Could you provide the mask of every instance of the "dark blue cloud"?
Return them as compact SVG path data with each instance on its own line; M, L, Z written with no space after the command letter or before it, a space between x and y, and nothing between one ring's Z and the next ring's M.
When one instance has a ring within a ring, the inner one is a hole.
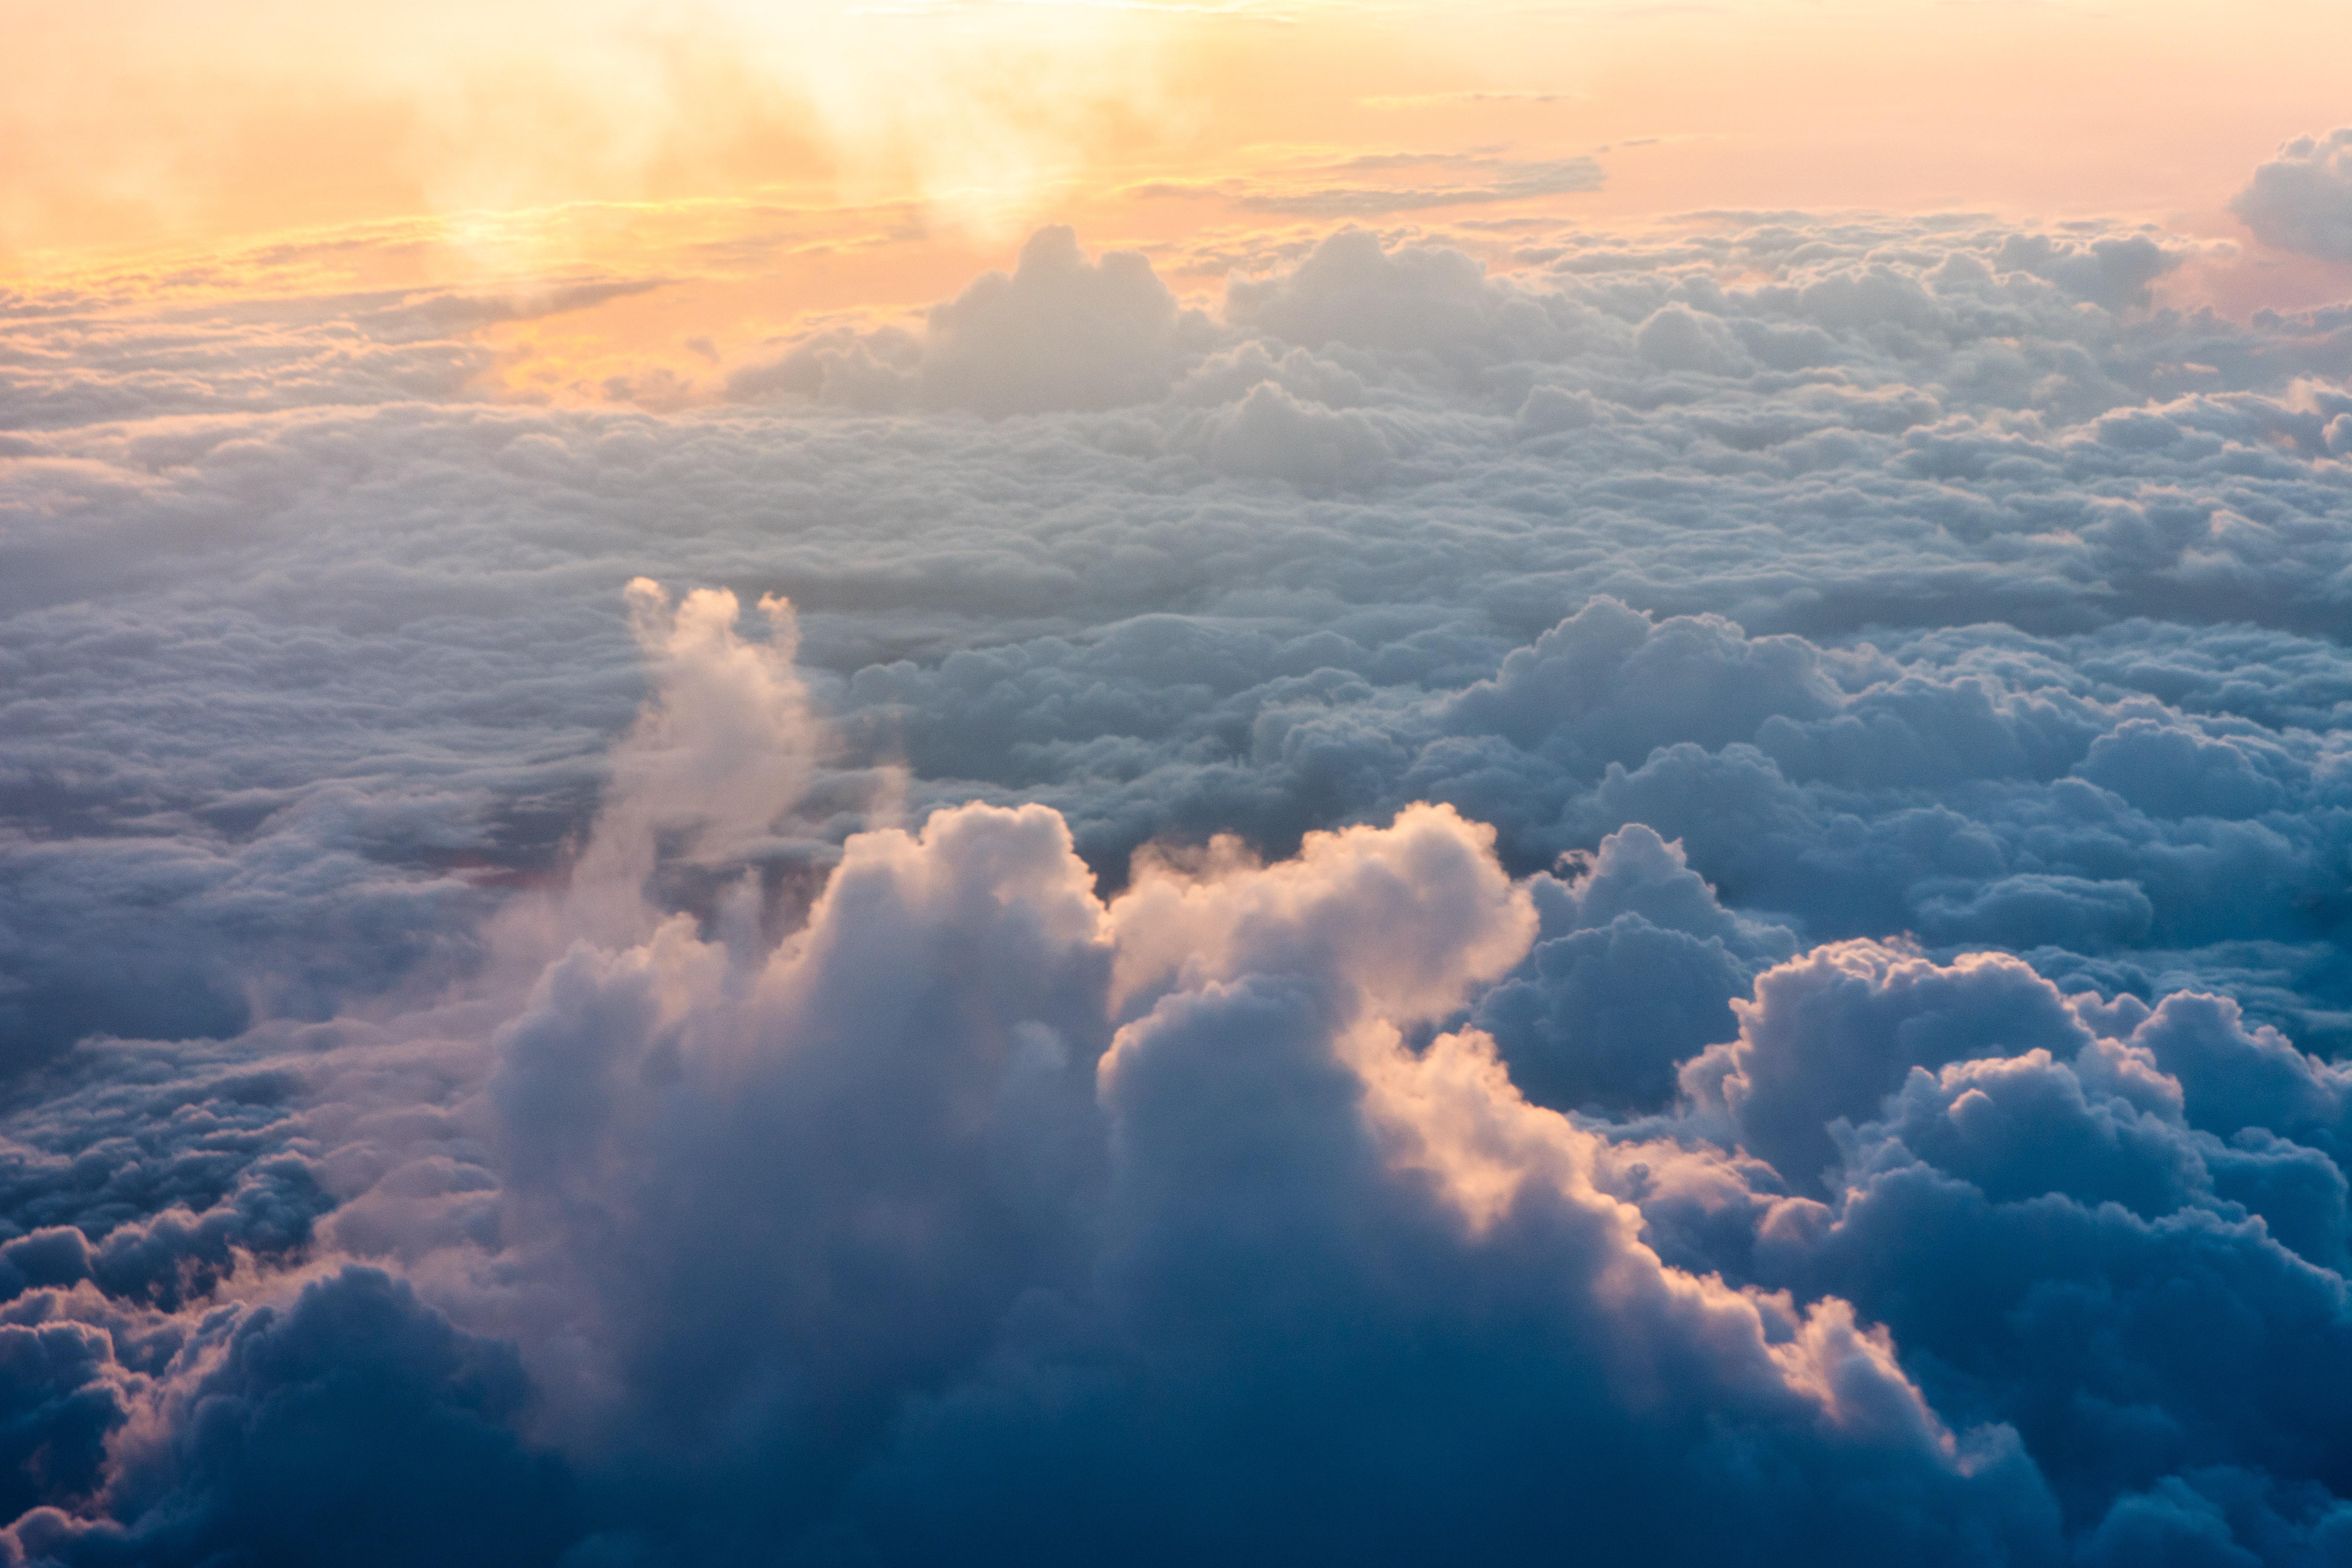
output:
M530 1454L510 1426L528 1393L512 1351L463 1335L418 1302L405 1283L356 1267L310 1285L286 1308L260 1307L220 1332L209 1369L176 1393L167 1434L137 1434L123 1445L108 1500L112 1518L93 1522L43 1510L17 1521L15 1543L25 1561L82 1564L206 1562L405 1563L424 1560L458 1563L550 1563L580 1531L572 1483L557 1459Z

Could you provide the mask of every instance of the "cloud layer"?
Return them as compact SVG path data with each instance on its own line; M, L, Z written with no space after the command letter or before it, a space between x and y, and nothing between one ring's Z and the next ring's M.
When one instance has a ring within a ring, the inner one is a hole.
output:
M835 326L730 373L730 404L672 416L462 402L473 344L349 300L95 342L97 306L24 300L8 320L8 444L0 457L0 1030L7 1037L0 1426L19 1561L859 1562L1552 1557L1563 1537L1645 1562L2327 1563L2352 1548L2352 1461L2332 1401L2346 1358L2352 837L2352 409L2341 311L2241 326L2152 304L2176 250L2150 232L1775 214L1529 238L1498 268L1439 240L1344 229L1242 269L1215 313L1185 306L1138 254L1091 256L1053 229L911 330Z

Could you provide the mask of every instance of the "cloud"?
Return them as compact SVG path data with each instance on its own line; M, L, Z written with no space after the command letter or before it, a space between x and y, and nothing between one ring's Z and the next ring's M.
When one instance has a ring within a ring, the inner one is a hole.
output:
M2324 136L2301 136L2282 145L2277 157L2259 166L2247 185L2231 200L2231 208L2264 244L2334 261L2352 261L2352 129L2340 129Z
M1819 1194L1837 1161L1832 1123L1867 1117L1913 1068L1937 1068L1994 1046L2003 1052L2040 1047L2073 1054L2088 1036L2053 987L2021 962L1972 954L1951 969L1874 942L1825 945L1758 979L1753 1001L1741 1000L1739 1037L1695 1058L1684 1073L1684 1085L1699 1114L1721 1116L1733 1130L1726 1141L1766 1159L1796 1191Z
M126 1527L39 1509L16 1521L11 1542L25 1562L197 1562L228 1550L268 1561L294 1561L325 1547L350 1562L404 1563L421 1554L453 1563L548 1562L567 1538L568 1478L551 1459L528 1454L507 1423L526 1394L512 1351L456 1332L401 1283L373 1270L350 1268L306 1288L288 1308L260 1307L220 1332L210 1370L176 1393L183 1402L150 1443L134 1440L117 1452L110 1502L137 1521Z
M1413 160L1434 164L1446 173L1459 167L1467 179L1457 184L1404 186L1334 184L1287 190L1244 190L1234 195L1234 205L1244 211L1291 215L1325 219L1362 217L1429 209L1486 205L1600 190L1605 183L1605 172L1596 159L1581 155L1537 163L1497 160ZM1341 165L1334 174L1354 172L1350 165Z
M793 664L797 634L789 603L769 595L759 604L772 634L766 643L747 642L737 634L740 602L726 590L697 589L674 606L660 585L638 577L627 588L631 627L641 648L661 663L656 696L613 752L611 774L595 824L571 870L558 928L565 936L587 930L608 938L643 934L656 913L643 903L646 886L664 850L675 860L738 865L766 839L804 793L821 740Z
M823 333L773 363L740 368L728 378L730 396L755 397L782 390L851 406L889 409L909 405L967 410L992 417L1063 409L1100 409L1145 400L1164 392L1176 371L1180 341L1192 324L1139 252L1116 251L1089 262L1069 227L1040 228L1024 245L1013 273L984 273L955 299L931 308L920 350L897 331Z
M1238 323L1312 350L1337 344L1477 361L1495 357L1513 333L1534 333L1538 343L1555 337L1541 308L1494 285L1472 258L1457 250L1423 246L1387 249L1367 230L1345 229L1326 239L1290 274L1265 280L1237 279L1228 288L1228 315Z
M136 332L76 348L105 307L9 318L15 437L0 461L0 1429L25 1561L492 1555L515 1562L931 1561L979 1540L1032 1558L1528 1557L1579 1539L1659 1561L2315 1561L2352 1531L2333 1390L2343 1361L2352 696L2340 312L2234 325L2153 304L2172 242L2135 229L1774 214L1540 237L1483 261L1432 235L1265 238L1213 314L1184 310L1146 260L1055 232L909 327L835 326L734 373L735 404L673 411L501 405L328 376L277 379L357 316ZM460 329L404 316L398 353L464 361Z
M2155 816L2241 818L2256 816L2284 804L2284 790L2239 747L2222 740L2210 740L2191 731L2168 729L2150 719L2129 720L2093 742L2077 772Z
M1787 929L1746 919L1722 908L1713 889L1688 868L1683 849L1636 823L1604 837L1596 855L1568 857L1569 880L1540 875L1532 880L1544 935L1519 973L1486 994L1478 1005L1477 1022L1495 1037L1516 1086L1535 1102L1563 1110L1648 1110L1662 1109L1674 1098L1677 1065L1738 1029L1731 1003L1748 994L1759 966L1790 954L1795 941Z
M2284 1557L2305 1531L2332 1531L2340 1505L2317 1487L2295 1500L2282 1475L2334 1476L2333 1438L2297 1389L2311 1365L2337 1355L2340 1176L2261 1138L2229 1143L2182 1116L2177 1083L2149 1063L2143 1032L2073 1042L2073 1061L2046 1027L2034 1048L2010 1059L1913 1070L1885 1113L1844 1133L1843 1193L1832 1212L1804 1201L1775 1207L1756 1236L1754 1264L1761 1277L1798 1288L1848 1288L1863 1311L1881 1311L1898 1340L1949 1369L1932 1380L1948 1406L1973 1404L2017 1357L2051 1356L2058 1373L2024 1402L2004 1402L2071 1515L2131 1521L2147 1490L2202 1495L2198 1487L2243 1488L2282 1516L2273 1543L2250 1549ZM2266 1327L2221 1359L2191 1350L2201 1315L2216 1310L2250 1312ZM1979 988L2022 1000L2018 978L1983 970L1947 977L1959 993ZM2250 1426L2240 1398L2249 1391L2264 1414ZM2204 1467L2247 1467L2232 1478ZM2101 1306L2079 1312L2086 1290Z
M1328 163L1303 163L1282 174L1199 182L1156 180L1132 186L1124 194L1145 200L1216 196L1242 213L1290 216L1326 221L1363 219L1393 214L1498 204L1597 191L1605 184L1605 171L1596 158L1582 154L1536 160L1507 158L1492 153L1406 153L1365 154ZM1443 97L1422 100L1366 100L1369 108L1448 101ZM1540 102L1571 95L1517 95ZM1396 184L1400 176L1416 183Z
M1223 471L1286 479L1302 485L1327 486L1381 462L1391 452L1379 426L1361 413L1300 402L1276 382L1261 382L1211 427L1206 448L1210 462Z
M614 1406L575 1413L579 1462L694 1487L730 1531L761 1529L737 1491L782 1466L808 1489L763 1528L810 1532L810 1551L914 1559L973 1528L1048 1552L1096 1538L1181 1556L1219 1541L1274 1551L1324 1510L1297 1508L1297 1485L1338 1505L1364 1459L1401 1445L1414 1482L1345 1527L1370 1550L1460 1528L1462 1491L1492 1501L1477 1537L1501 1551L1529 1541L1532 1475L1605 1460L1598 1433L1624 1432L1633 1450L1709 1411L1803 1476L1858 1463L1873 1480L1814 1497L1806 1479L1770 1507L1863 1540L1894 1528L1932 1558L1986 1528L2030 1542L2046 1527L2038 1485L1998 1431L1970 1435L1969 1461L1875 1342L1833 1302L1804 1310L1664 1270L1577 1172L1588 1135L1521 1102L1476 1035L1405 1051L1398 1030L1440 1020L1524 953L1537 924L1531 899L1493 862L1490 835L1439 807L1309 840L1297 860L1261 867L1231 844L1192 864L1150 863L1106 907L1052 813L974 806L935 816L922 831L855 837L808 926L744 981L680 927L627 953L567 956L499 1042L490 1092L510 1155L507 1230L565 1283L554 1299L589 1315L523 1331L604 1391ZM1673 1443L1611 1469L1633 1494L1584 1510L1611 1537L1648 1529L1654 1490L1738 1482L1739 1467ZM1249 1387L1252 1433L1320 1432L1334 1462L1268 1490L1261 1443L1208 1444L1226 1387ZM1455 1447L1496 1389L1535 1376L1549 1391L1520 1420ZM1195 1489L1230 1500L1163 1540L1165 1499ZM1334 1424L1334 1384L1380 1391L1369 1409ZM1470 1287L1433 1293L1408 1282L1443 1275ZM1450 1371L1422 1371L1434 1343Z

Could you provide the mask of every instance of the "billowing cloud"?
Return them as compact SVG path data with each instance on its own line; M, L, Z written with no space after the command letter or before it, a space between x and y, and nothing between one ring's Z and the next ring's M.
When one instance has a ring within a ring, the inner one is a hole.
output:
M736 403L670 414L459 401L462 384L268 377L334 340L457 366L477 346L445 325L359 326L353 310L76 348L102 310L11 317L12 435L0 463L0 1448L19 1561L932 1562L978 1542L1028 1560L1519 1559L1586 1549L1661 1562L2328 1562L2352 1537L2352 1466L2331 1401L2346 1360L2352 826L2352 415L2340 311L2238 326L2155 307L2169 242L2150 232L1776 214L1533 238L1501 266L1429 237L1341 230L1234 277L1218 314L1185 309L1146 260L1051 230L914 328L839 325L730 369Z
M2283 145L2275 158L2259 166L2249 184L2232 199L2231 209L2264 244L2335 261L2352 262L2352 128L2341 128L2323 136L2301 136Z

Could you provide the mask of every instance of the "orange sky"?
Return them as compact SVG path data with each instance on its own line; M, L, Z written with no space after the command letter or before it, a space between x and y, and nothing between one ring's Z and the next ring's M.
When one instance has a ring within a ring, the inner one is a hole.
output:
M110 268L129 297L167 287L281 292L425 282L525 289L572 277L662 277L667 286L509 334L574 372L608 345L761 338L826 310L919 304L1004 258L1029 226L1069 220L1087 244L1147 243L1180 287L1208 289L1236 237L1294 225L1563 221L1619 223L1701 207L1975 208L2042 219L2118 215L2245 244L2222 206L2253 165L2286 137L2352 121L2352 6L2301 1L1724 0L1722 4L1209 5L770 1L421 0L399 6L321 7L291 0L0 0L0 272L30 280ZM2212 296L2236 307L2343 293L2343 279L2252 255L2200 273ZM1595 157L1601 187L1576 191L1569 160ZM1383 213L1381 190L1419 195Z

